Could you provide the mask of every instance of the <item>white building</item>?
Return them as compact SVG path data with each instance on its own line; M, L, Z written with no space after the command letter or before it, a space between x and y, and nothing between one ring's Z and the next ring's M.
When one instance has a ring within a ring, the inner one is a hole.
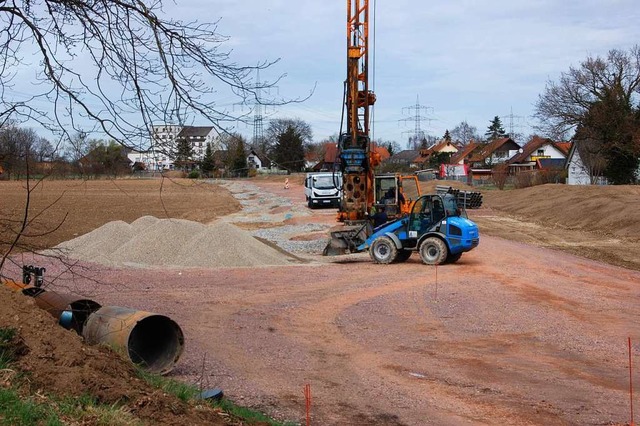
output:
M198 161L203 160L206 150L206 145L211 142L213 151L217 150L219 148L217 143L219 135L213 126L186 126L176 135L176 142L182 139L188 140L191 144L193 155L193 160Z
M584 163L581 158L575 143L574 142L569 152L565 166L567 170L567 185L591 185L592 183L588 167ZM606 178L600 176L595 178L595 184L602 185L608 184Z
M218 149L218 132L211 126L185 126L166 124L152 125L151 144L151 148L145 151L139 150L133 150L128 154L128 158L134 163L138 162L145 164L145 169L150 171L167 170L172 170L174 167L174 153L179 139L184 138L190 142L192 148L194 161L199 161L204 158L207 143L212 143L213 150Z

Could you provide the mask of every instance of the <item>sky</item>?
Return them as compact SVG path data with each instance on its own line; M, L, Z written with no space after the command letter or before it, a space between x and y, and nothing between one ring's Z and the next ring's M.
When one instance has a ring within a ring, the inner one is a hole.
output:
M482 2L469 0L387 1L370 0L371 22L370 86L378 98L373 113L372 138L399 142L403 147L416 126L414 106L419 105L421 129L429 135L440 137L464 120L484 134L494 116L500 116L506 130L528 135L534 132L534 104L549 80L557 81L560 75L590 56L605 55L611 49L627 50L640 42L640 8L635 0L530 1L518 0L495 0ZM311 95L306 101L265 109L265 128L272 118L299 118L311 124L315 141L320 142L339 132L342 107L343 85L346 75L346 2L334 0L172 0L166 0L163 7L164 17L187 21L218 22L218 31L229 38L221 48L231 50L231 59L239 65L254 65L262 61L279 61L261 73L260 80L273 81L286 74L265 96L301 99ZM251 125L238 123L235 130L251 138L253 131ZM232 110L236 108L232 99L223 97L215 101ZM194 117L193 125L209 124ZM28 87L17 89L28 93Z
M415 111L406 108L420 104L421 130L438 138L464 120L476 127L483 135L494 116L500 116L507 132L513 121L513 131L528 135L534 131L534 105L549 80L557 81L561 73L578 64L588 56L605 55L611 49L627 49L640 42L640 9L636 0L580 1L551 1L493 0L489 2L467 0L395 1L371 1L370 6L374 28L373 56L370 60L370 85L378 96L374 110L373 137L400 142L404 146L408 137L415 127ZM308 101L269 109L265 119L296 117L311 123L316 142L339 132L343 85L346 74L346 1L277 1L259 0L231 1L177 0L178 16L188 18L207 10L210 20L220 16L219 31L230 37L228 44L236 61L250 64L259 60L281 59L274 67L261 73L261 79L268 80L286 72L286 77L279 82L276 95L292 98L304 97L315 88ZM251 137L254 129L239 124L237 130Z

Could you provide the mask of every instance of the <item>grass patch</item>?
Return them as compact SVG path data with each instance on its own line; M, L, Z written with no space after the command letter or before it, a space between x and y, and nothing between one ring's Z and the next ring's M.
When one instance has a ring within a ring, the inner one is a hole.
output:
M266 424L270 426L292 426L296 423L283 423L272 419L260 412L244 407L239 406L224 398L218 401L212 402L212 405L235 417L239 418L249 423L249 424L256 423Z
M0 328L0 369L7 369L10 363L15 360L16 353L15 352L15 348L13 342L16 336L16 330L12 328Z
M199 399L201 391L198 387L161 376L157 374L149 373L139 368L137 369L139 377L154 387L162 390L176 397L185 402ZM208 402L213 407L218 408L234 417L250 424L257 423L266 424L270 426L291 426L296 423L285 423L279 422L270 418L264 414L249 408L239 406L224 398L220 400Z
M22 398L18 393L16 389L10 388L8 389L0 388L0 424L10 426L30 426L36 424L43 424L47 426L64 426L55 412L52 407L42 404L34 402L31 398Z
M157 374L150 373L139 368L137 368L138 376L152 386L162 390L167 393L176 397L184 402L197 398L200 393L199 389L197 387L174 380L169 379Z
M33 425L58 426L69 424L87 424L103 426L141 426L143 422L130 413L126 407L119 404L109 405L99 404L95 397L88 394L77 397L69 397L59 398L41 395L32 396L24 395L29 386L21 387L26 383L18 371L10 383L6 382L4 387L0 387L0 426L29 426ZM201 391L198 387L167 378L157 374L153 374L137 368L138 376L152 386L174 396L184 402L198 400ZM28 352L28 348L20 337L16 329L0 327L0 371L5 370L13 374L12 365L20 356ZM295 424L278 422L259 412L248 408L239 406L224 398L217 401L204 401L212 407L217 408L242 421L249 425L257 423L273 426L289 426Z

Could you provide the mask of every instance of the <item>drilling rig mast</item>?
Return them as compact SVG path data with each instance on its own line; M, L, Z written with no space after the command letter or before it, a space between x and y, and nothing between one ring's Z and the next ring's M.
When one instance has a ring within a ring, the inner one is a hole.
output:
M375 102L375 96L368 86L369 30L369 0L347 0L347 78L345 84L345 102L343 106L343 118L346 114L346 132L341 132L338 144L340 166L343 178L343 199L340 207L339 220L345 222L360 221L365 219L373 202L373 168L379 160L372 158L369 132L370 122L370 109Z

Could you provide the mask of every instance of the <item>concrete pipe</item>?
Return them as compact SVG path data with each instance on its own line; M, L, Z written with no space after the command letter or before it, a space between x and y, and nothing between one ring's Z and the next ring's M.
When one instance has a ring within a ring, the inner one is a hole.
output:
M83 336L88 344L105 343L124 350L131 361L148 371L161 374L166 374L172 370L184 350L184 335L178 324L166 316L122 307L108 306L99 309L89 317L83 331Z
M48 312L57 319L60 325L67 329L72 329L81 335L88 317L99 309L101 305L92 300L75 295L63 294L51 291L46 291L37 287L26 287L21 291L25 294L33 297L38 307Z

